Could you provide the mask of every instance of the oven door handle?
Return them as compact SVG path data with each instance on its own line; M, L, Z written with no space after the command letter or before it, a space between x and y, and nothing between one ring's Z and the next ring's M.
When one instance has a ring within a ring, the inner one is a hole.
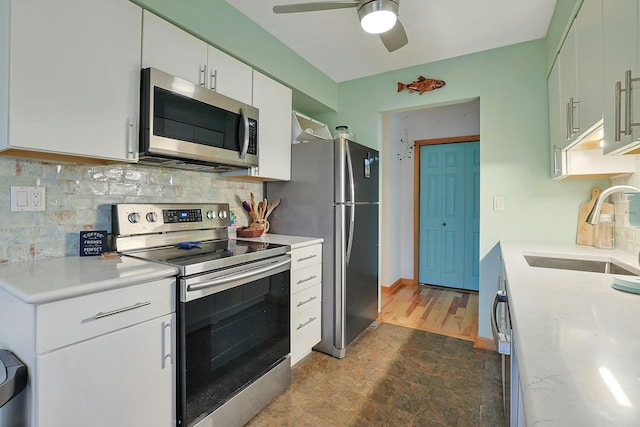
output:
M228 283L233 281L245 279L266 273L280 268L284 266L290 265L292 259L288 258L286 260L277 262L261 267L248 270L241 273L235 273L221 276L205 283L190 285L186 287L187 292L192 291L196 291Z

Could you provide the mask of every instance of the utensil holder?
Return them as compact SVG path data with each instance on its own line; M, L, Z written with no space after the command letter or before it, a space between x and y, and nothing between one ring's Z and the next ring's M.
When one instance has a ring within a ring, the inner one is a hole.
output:
M258 224L264 229L264 233L267 233L269 229L270 225L267 219L255 219L253 223L251 224Z

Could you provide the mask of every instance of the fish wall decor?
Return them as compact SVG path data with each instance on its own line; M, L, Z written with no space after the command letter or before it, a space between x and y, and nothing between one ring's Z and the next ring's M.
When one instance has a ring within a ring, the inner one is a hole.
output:
M440 88L446 84L445 81L436 79L425 78L424 76L419 76L417 80L412 82L413 83L406 84L399 82L397 84L397 92L401 92L402 90L407 89L411 92L417 92L421 95L426 91L431 91Z

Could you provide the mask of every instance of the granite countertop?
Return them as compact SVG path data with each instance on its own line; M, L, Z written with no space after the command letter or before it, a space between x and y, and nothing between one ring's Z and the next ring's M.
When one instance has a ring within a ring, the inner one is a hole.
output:
M527 425L590 426L603 425L640 426L640 295L615 290L611 286L614 276L609 274L531 267L527 263L523 255L537 255L598 260L613 260L633 271L640 272L637 256L617 250L604 250L578 245L517 242L500 242L507 281L507 288L515 349L517 354L526 421Z
M262 236L255 238L239 238L239 240L244 240L258 242L273 243L278 244L289 245L292 249L296 249L325 242L323 238L310 237L296 236L273 234L263 234Z
M70 256L4 264L0 265L0 288L27 303L34 304L39 304L147 282L177 275L177 269L170 266L123 256L115 259L102 259L98 257L74 257Z

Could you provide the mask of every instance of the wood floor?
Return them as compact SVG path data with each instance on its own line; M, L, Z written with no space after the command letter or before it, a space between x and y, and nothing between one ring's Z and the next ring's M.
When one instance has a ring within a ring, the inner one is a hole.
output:
M381 322L440 334L470 341L474 341L477 335L478 299L477 292L422 285L410 285L402 284L389 293L382 293Z

